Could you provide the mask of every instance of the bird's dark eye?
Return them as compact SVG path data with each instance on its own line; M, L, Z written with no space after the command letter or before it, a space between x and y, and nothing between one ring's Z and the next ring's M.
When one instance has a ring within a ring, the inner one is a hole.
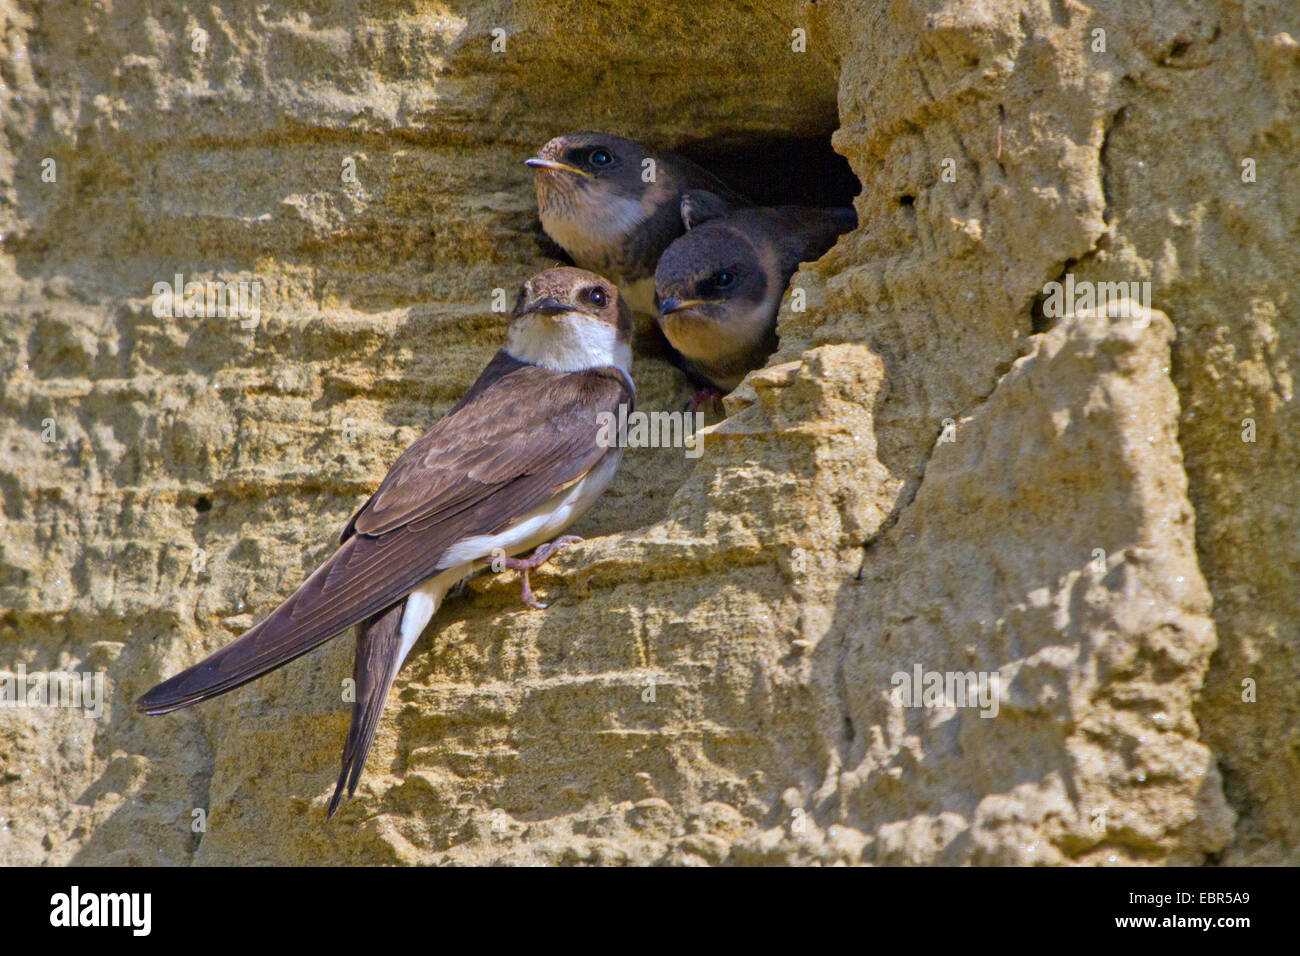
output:
M591 151L588 158L589 162L594 166L607 166L614 160L610 152L602 148L598 148Z
M598 308L603 308L608 302L608 297L605 291L599 287L590 287L585 292L586 298L594 305Z
M713 282L716 288L721 289L725 289L731 287L735 281L735 277L733 273L726 271L722 271L713 276Z

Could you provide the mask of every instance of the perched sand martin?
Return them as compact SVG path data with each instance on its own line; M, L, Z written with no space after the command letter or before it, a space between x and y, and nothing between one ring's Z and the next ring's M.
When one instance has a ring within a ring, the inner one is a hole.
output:
M681 211L682 195L689 190L706 190L719 202L740 208L749 202L701 167L673 154L652 152L635 141L603 133L581 132L559 136L544 145L536 156L524 161L534 169L540 219L545 232L581 266L614 281L633 310L654 316L654 269L664 249L685 231Z
M400 456L374 494L349 521L340 536L341 546L285 603L234 642L142 695L136 706L147 714L163 714L235 689L313 649L346 628L356 625L355 700L339 778L328 811L332 817L344 790L353 795L394 676L449 589L495 555L499 563L522 573L522 600L538 608L527 575L573 537L554 538L593 505L617 469L623 450L598 441L600 412L617 415L620 404L633 405L634 389L630 377L632 316L613 283L580 269L558 268L533 276L520 291L505 342L463 399ZM501 559L536 548L531 557Z
M655 290L659 324L670 344L684 356L686 373L695 386L727 393L736 387L747 372L761 366L777 345L776 318L785 287L801 262L814 260L824 254L842 233L856 226L856 215L851 208L828 209L791 206L728 209L726 201L707 193L689 192L683 197L681 215L690 229L665 249L655 272ZM703 396L700 392L692 402L698 403Z

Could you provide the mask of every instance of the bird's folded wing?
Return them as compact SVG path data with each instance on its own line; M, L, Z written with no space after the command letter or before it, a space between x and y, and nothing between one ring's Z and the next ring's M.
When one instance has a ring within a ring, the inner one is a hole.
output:
M599 412L617 413L619 403L632 404L632 393L624 375L612 367L567 374L525 364L499 353L464 399L399 458L375 494L347 525L341 548L274 612L231 644L149 691L136 702L144 713L163 713L227 692L315 648L341 630L382 611L440 571L445 550L466 537L498 533L588 472L609 450L598 442Z
M768 231L775 243L783 271L792 272L801 263L818 259L834 245L838 237L856 225L856 216L852 209L827 209L803 207L775 207L754 212L767 218L769 225Z

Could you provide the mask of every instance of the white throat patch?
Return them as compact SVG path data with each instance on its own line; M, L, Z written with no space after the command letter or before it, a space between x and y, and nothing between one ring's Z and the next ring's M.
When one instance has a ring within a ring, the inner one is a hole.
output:
M601 267L605 265L609 246L620 242L642 224L649 215L642 202L622 197L601 199L599 206L584 201L577 210L560 212L544 210L539 213L544 230L580 264Z
M558 371L575 371L608 365L612 365L630 375L632 355L629 343L619 341L615 328L581 312L569 311L553 316L529 314L513 321L507 335L506 352L521 361Z

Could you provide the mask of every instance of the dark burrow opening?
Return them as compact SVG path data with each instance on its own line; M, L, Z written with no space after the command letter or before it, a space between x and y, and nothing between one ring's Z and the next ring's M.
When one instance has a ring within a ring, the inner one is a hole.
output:
M675 151L704 167L759 205L801 205L831 207L850 207L862 188L847 160L831 148L830 137L809 138L762 137L731 141L723 139L684 145Z
M1046 314L1045 305L1049 295L1045 290L1035 296L1030 309L1031 330L1032 334L1041 334L1050 330L1055 323L1053 319ZM1065 282L1065 277L1078 262L1077 258L1071 257L1064 262L1061 272L1056 278L1056 282ZM999 371L1000 376L1003 371Z
M673 152L701 166L760 206L792 205L850 208L863 188L848 161L831 147L833 127L827 126L823 135L723 135L682 143L667 142L651 129L643 130L612 123L612 132L643 142L651 150ZM618 532L663 520L671 505L674 493L695 468L695 460L674 449L633 449L628 453L609 492L581 522L576 533L591 537ZM681 412L693 389L677 354L653 320L640 314L634 349L636 366L646 388L637 397L637 408ZM555 263L574 264L567 254L543 232L539 216L532 216L532 234L542 258ZM703 406L711 424L724 414L720 404ZM676 370L654 369L645 360L657 360Z

